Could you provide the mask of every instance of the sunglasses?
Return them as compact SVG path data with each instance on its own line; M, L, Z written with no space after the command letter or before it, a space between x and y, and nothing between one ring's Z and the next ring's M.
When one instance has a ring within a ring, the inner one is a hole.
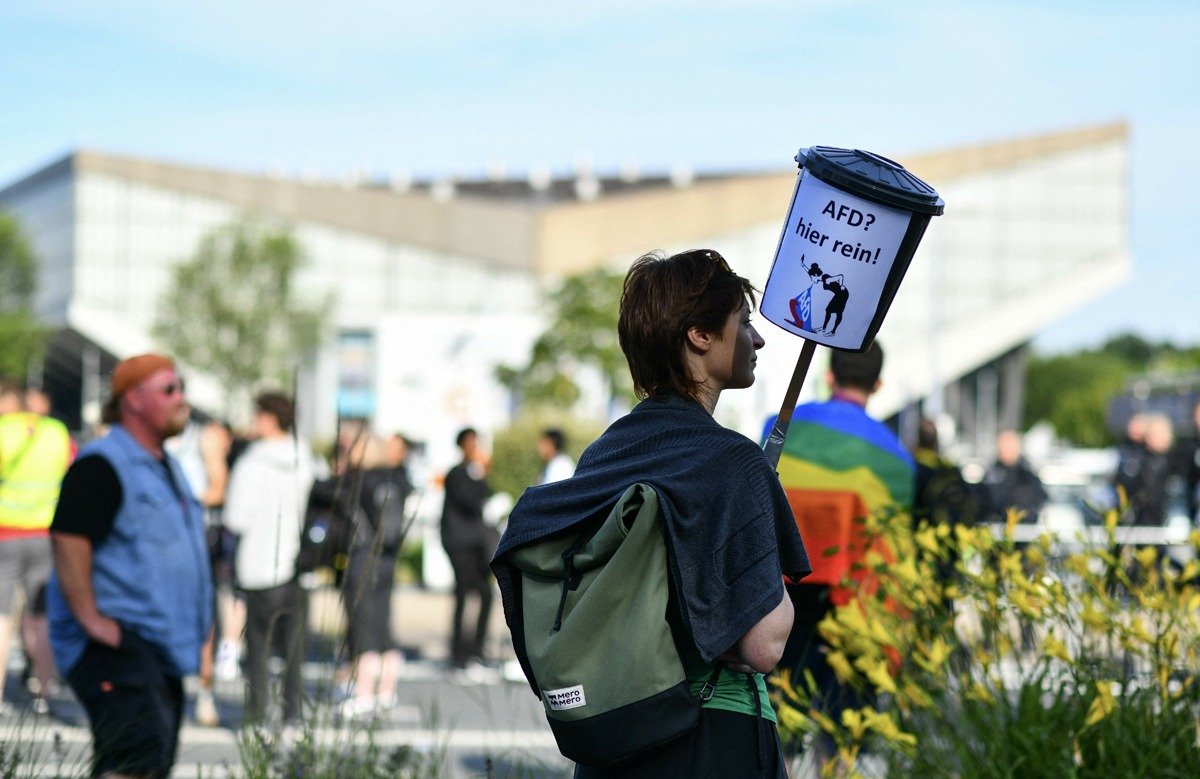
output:
M185 384L184 379L181 377L155 390L166 396L171 396L177 393L182 394L185 392Z

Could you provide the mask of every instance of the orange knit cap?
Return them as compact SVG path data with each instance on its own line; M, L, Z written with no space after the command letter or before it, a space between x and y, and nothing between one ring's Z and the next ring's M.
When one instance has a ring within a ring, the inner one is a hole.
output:
M116 397L137 386L154 373L166 369L174 369L175 365L170 358L156 354L143 354L120 361L112 373L111 388L112 397Z

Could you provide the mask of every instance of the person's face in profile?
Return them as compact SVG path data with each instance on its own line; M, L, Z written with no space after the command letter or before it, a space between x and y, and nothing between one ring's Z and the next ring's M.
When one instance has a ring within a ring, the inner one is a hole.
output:
M751 322L751 310L744 299L742 305L728 316L706 357L707 371L717 390L746 388L753 385L757 351L766 343Z

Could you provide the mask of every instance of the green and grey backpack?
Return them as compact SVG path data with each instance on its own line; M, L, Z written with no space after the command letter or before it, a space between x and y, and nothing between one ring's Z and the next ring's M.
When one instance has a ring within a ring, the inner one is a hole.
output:
M562 755L588 766L616 766L636 759L690 732L697 724L704 694L711 696L713 678L698 698L691 693L668 619L670 579L663 525L656 492L642 483L629 487L606 517L567 534L542 539L506 552L504 561L520 574L520 603L527 665Z

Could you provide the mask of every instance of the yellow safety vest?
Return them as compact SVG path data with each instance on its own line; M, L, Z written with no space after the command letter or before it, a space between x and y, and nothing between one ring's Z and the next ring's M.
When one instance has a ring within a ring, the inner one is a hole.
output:
M0 416L0 528L38 530L50 527L58 499L62 479L70 460L70 438L65 426L57 420L26 412L17 412Z

